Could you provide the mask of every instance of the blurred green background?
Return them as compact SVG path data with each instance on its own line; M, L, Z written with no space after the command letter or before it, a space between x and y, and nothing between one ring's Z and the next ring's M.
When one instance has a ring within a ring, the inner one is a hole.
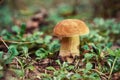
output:
M118 22L120 19L120 1L118 0L33 0L35 1L31 0L0 0L0 30L4 29L2 28L8 28L8 30L10 26L21 22L22 23L26 23L31 17L32 16L37 12L38 12L43 9L46 11L47 17L47 21L52 21L54 24L59 21L66 18L75 18L90 21L95 18L97 17L101 17L105 19L110 18L115 18Z

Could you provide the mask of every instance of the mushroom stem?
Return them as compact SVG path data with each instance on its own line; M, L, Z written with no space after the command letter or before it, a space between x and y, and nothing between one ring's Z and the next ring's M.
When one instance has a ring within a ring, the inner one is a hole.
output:
M68 57L72 56L74 59L75 56L79 56L79 46L80 42L79 39L80 41L79 36L73 36L71 37L63 37L61 41L61 43L60 54L58 54L62 57Z

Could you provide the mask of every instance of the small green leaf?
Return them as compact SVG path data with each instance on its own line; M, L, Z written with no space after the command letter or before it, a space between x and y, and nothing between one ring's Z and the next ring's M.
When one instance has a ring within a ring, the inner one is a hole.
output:
M70 64L67 68L67 70L74 70L75 67L71 65Z
M116 57L120 57L120 49L116 49L115 52Z
M59 64L58 65L62 66L61 62L59 61L61 60L57 60L55 61Z
M35 53L39 60L40 59L47 57L47 55L50 53L43 48L39 48L41 49L38 49Z
M9 49L8 52L12 55L10 56L15 56L19 54L17 50L16 46L12 45L10 47L9 45Z
M28 55L28 47L27 46L23 46L22 48L23 54L26 56L24 57L28 57L29 53Z
M26 68L29 69L32 71L36 68L35 67L31 65L30 65Z
M7 59L5 60L5 64L9 64L14 58L15 57L20 53L18 52L16 46L12 45L10 46L9 47L8 54L9 52L8 56L9 55Z
M26 25L27 24L23 23L20 28L21 28L20 31L20 36L22 37L25 32L26 26Z
M86 65L86 70L91 70L93 66L89 61Z
M53 41L49 44L48 45L49 51L53 52L53 53L59 50L60 46L59 42L56 40Z
M110 55L115 56L114 51L110 49L107 49L107 50Z
M16 74L18 77L23 77L24 75L22 70L20 69L13 69L13 70Z
M62 67L63 68L67 68L68 67L68 63L67 62L63 62Z
M106 47L107 46L109 48L111 48L113 44L114 43L111 42L107 43Z
M113 50L109 49L107 49L108 53L113 56L120 57L120 49Z
M3 54L4 54L1 50L0 53L0 60L4 59L3 58Z
M46 68L47 70L56 71L54 67L50 66Z
M75 74L70 78L73 80L78 80L82 78L80 74L77 73Z
M89 46L88 45L84 45L83 47L85 50L89 50Z
M20 32L20 28L17 26L12 26L12 31L17 32L15 33L19 33Z
M47 36L49 35L45 36L44 41L47 45L48 44L52 38L52 36Z
M85 59L89 60L95 56L96 55L91 53L87 53L84 55Z

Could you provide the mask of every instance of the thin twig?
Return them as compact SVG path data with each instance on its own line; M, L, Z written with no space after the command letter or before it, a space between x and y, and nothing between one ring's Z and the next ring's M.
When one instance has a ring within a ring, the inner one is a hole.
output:
M17 44L26 44L35 43L33 42L26 42L16 41L12 41L4 40L1 38L0 37L0 41L4 42L3 41L5 42Z
M105 75L105 74L101 72L96 69L91 69L101 75L105 76L107 78L109 77Z
M23 68L23 63L16 57L14 58L17 60L21 67L23 74L25 74L24 67ZM24 80L24 77L21 78Z
M6 47L8 50L9 48L7 44L6 44L4 40L0 37L0 39Z
M117 60L117 57L115 57L113 64L111 68L110 74L109 75L108 80L110 80L114 67Z

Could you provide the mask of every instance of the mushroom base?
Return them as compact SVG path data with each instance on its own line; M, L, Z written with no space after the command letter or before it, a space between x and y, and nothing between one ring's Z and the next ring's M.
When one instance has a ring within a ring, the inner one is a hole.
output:
M75 36L71 37L63 37L61 41L61 46L59 55L63 58L66 58L69 63L70 61L70 64L73 60L74 57L75 59L75 56L79 56L80 52L79 51L79 45L80 43L79 36Z

